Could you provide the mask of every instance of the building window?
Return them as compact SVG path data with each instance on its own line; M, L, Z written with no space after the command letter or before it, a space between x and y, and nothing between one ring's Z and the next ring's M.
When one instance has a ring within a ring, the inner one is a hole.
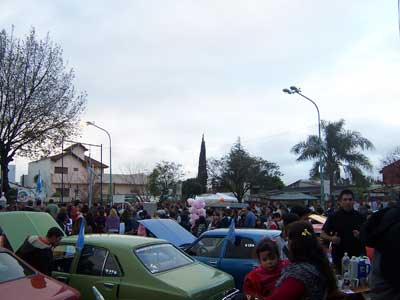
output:
M66 188L64 188L64 193L62 193L62 188L56 188L56 192L65 197L69 197L70 191L70 189Z
M63 167L55 167L54 173L55 172L57 174L68 174L68 169L67 167L61 168Z
M73 168L73 171L79 171L79 169L77 168Z

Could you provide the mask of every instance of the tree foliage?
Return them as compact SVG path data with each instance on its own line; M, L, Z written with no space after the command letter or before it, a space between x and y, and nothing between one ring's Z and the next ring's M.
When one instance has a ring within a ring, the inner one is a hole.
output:
M86 99L86 93L76 94L73 84L74 72L67 69L62 57L62 49L51 41L48 35L42 40L37 37L33 28L24 39L19 39L14 36L12 29L10 34L3 29L0 33L0 163L2 168L3 182L3 190L8 191L8 165L13 159L15 155L33 158L43 155L47 155L60 146L62 135L66 138L76 135L78 131L79 119L85 107Z
M158 195L162 198L168 195L170 190L175 191L177 183L180 181L184 174L182 169L182 165L173 162L163 161L156 164L148 179L150 192L154 195Z
M396 162L400 160L400 146L397 146L397 147L387 154L386 155L385 157L381 159L381 168L382 168Z
M190 178L182 182L182 195L183 199L186 199L191 197L193 198L197 195L199 195L203 193L203 187L198 180L198 178Z
M259 157L252 156L244 149L239 141L234 144L229 153L220 159L211 159L208 167L212 183L233 193L240 203L244 196L252 187L257 186L262 190L280 189L284 187L284 185L280 178L282 175L277 164L270 162Z
M334 186L345 178L349 179L349 182L361 185L368 184L368 178L364 175L363 170L371 170L372 166L367 156L362 153L362 151L375 148L372 143L358 132L344 129L345 121L342 119L336 122L332 122L322 121L322 150L324 177L330 180L330 189L333 193ZM314 135L310 135L306 140L294 145L291 151L298 156L297 161L315 160L310 173L310 178L319 178L319 157L320 153L319 140L318 136Z

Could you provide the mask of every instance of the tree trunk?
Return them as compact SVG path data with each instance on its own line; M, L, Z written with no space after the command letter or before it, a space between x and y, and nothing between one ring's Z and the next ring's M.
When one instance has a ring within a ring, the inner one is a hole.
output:
M329 196L333 203L333 207L335 207L336 201L334 197L334 176L333 174L329 174L329 178L330 190L330 194Z
M7 196L8 193L10 189L9 184L8 171L9 171L8 167L9 161L10 163L9 159L5 158L5 156L1 156L0 162L1 170L1 191Z

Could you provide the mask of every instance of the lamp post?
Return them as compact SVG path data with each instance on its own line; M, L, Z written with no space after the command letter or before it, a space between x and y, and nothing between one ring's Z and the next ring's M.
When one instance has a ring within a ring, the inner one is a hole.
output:
M112 179L112 150L111 137L109 132L103 128L97 125L93 122L88 121L85 123L89 126L93 126L101 130L107 134L109 139L109 155L110 173L109 178L110 182L109 185L109 189L111 204L113 204L113 198Z
M294 87L296 86L291 86L290 89L283 89L283 92L290 94L297 94L309 101L314 105L317 111L318 115L318 127L319 147L319 159L320 179L320 197L321 207L324 207L324 196L323 175L323 170L322 161L323 151L322 146L321 131L321 127L320 114L319 109L317 105L313 100L302 94L300 88Z

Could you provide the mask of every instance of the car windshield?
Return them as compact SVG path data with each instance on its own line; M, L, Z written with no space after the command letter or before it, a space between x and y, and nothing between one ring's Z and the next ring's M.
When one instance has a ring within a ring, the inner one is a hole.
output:
M34 274L35 274L35 272L27 266L18 260L8 253L4 252L0 252L0 283L21 278Z
M152 274L157 273L168 270L184 266L193 262L193 260L174 247L173 245L167 244L161 244L159 245L154 245L145 247L135 250L136 255L139 259Z

